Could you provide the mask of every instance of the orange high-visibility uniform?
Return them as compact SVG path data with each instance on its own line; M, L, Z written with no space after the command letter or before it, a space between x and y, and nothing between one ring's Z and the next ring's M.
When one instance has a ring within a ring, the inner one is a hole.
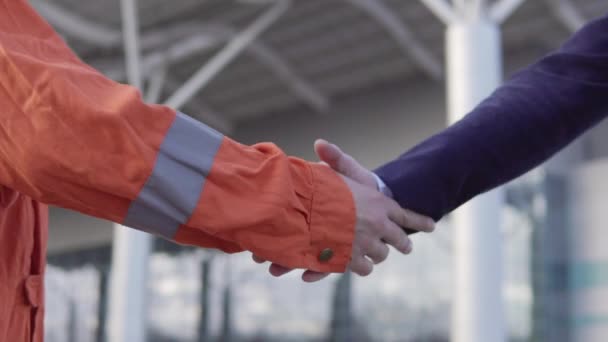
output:
M355 220L355 208L351 194L342 180L327 167L288 157L273 144L244 146L184 115L164 106L144 104L137 89L115 83L79 60L46 22L23 0L0 0L0 341L43 341L43 280L47 222L47 204L60 206L143 230L183 244L214 248L229 252L248 250L263 258L289 267L310 269L325 272L343 272L350 258ZM319 260L318 255L329 247L335 254L328 262Z

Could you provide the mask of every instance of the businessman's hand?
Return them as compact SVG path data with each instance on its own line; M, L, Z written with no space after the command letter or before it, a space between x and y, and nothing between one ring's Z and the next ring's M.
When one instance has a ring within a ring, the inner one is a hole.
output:
M350 270L362 276L369 275L373 270L373 265L384 261L390 252L387 245L391 245L399 251L405 254L411 253L412 244L407 235L402 228L409 228L429 232L434 229L434 220L401 208L398 204L377 191L375 178L371 172L364 168L351 157L343 152L336 146L319 139L315 144L315 150L320 159L333 169L342 174L353 195L357 211L357 221L350 266ZM308 270L302 275L302 279L307 282L313 282L325 278L328 274L315 272ZM271 274L278 277L293 270L273 263L269 270ZM256 262L261 263L265 261L255 256L253 258Z

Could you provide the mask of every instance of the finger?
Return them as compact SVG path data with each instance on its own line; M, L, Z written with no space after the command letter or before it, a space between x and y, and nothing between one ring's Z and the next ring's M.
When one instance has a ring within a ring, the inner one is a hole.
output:
M294 269L287 268L283 266L274 263L270 265L269 269L269 273L274 276L277 277L283 276L283 275L288 273L292 271Z
M319 281L325 278L330 274L328 273L322 273L309 270L306 270L302 275L302 281L310 283Z
M374 266L372 262L373 261L371 261L365 257L359 257L357 258L351 262L351 268L352 272L364 277L367 276L372 273Z
M255 255L252 255L252 258L254 262L261 264L261 263L265 263L266 261L266 260Z
M378 264L386 260L388 256L390 251L388 246L384 243L378 240L372 244L366 254L372 261L374 264Z
M388 244L392 246L400 252L404 254L410 254L413 248L413 243L403 229L390 220L386 220L385 229L382 236L382 240Z
M321 139L315 140L314 146L315 152L321 161L325 163L334 170L344 175L349 176L346 172L348 171L347 165L344 165L342 155L343 157L343 152L335 145L331 144L325 140Z
M435 227L435 222L430 218L407 209L402 209L395 203L392 201L390 201L394 203L393 207L389 211L388 215L391 220L398 225L403 228L407 228L419 231L426 232L430 232L434 231Z

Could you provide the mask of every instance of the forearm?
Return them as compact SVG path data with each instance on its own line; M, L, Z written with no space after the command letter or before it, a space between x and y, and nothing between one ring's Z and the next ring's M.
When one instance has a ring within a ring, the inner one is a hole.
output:
M0 13L0 96L0 183L41 201L117 222L186 244L218 248L232 252L247 249L269 260L291 267L309 268L320 271L343 271L349 260L355 221L354 204L349 190L341 179L326 168L289 157L273 144L250 146L241 145L204 125L167 107L144 104L137 89L113 82L79 60L49 26L22 0L0 0L3 9ZM335 250L335 257L325 264L318 261L318 253L327 247Z
M387 184L401 205L438 219L476 195L509 181L543 162L601 120L608 114L608 102L606 95L608 88L608 18L606 17L590 24L579 32L560 49L519 73L483 102L461 121L423 142L396 160L381 167L377 172Z

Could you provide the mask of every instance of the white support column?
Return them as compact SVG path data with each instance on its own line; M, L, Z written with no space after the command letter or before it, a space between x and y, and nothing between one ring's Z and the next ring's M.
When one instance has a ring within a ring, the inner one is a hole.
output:
M129 83L133 86L141 90L142 88L141 57L138 16L137 9L137 0L121 0L121 8L123 31L123 44L125 52L126 65L126 69Z
M608 297L608 283L606 275L608 268L608 250L605 243L606 231L606 191L608 191L608 184L605 180L608 169L608 159L601 158L583 164L575 168L570 176L569 193L570 198L566 211L569 217L569 232L566 236L569 246L569 255L568 288L570 292L570 303L569 314L570 334L561 340L566 341L573 341L596 342L605 341L608 334L608 308L606 304Z
M502 290L502 254L501 221L500 216L503 200L502 190L498 189L478 197L457 210L451 217L455 236L454 245L454 271L455 275L452 320L452 342L494 342L505 341ZM462 118L499 85L501 78L501 50L499 29L495 24L480 18L480 20L464 20L452 23L447 30L447 65L449 120L451 124Z
M503 191L498 189L473 199L455 212L452 217L454 233L454 268L455 279L453 293L452 342L498 342L506 340L504 309L502 291L503 271L501 225L500 213L503 205ZM499 0L490 7L487 1L479 0L464 0L454 1L452 5L446 0L420 0L448 26L446 37L446 50L449 123L453 123L463 117L500 84L502 71L501 45L499 25L526 0Z
M108 325L109 323L108 341L117 342L143 342L147 341L146 330L147 314L146 305L148 270L148 259L152 244L152 236L129 228L116 225L114 236L110 287ZM140 56L137 11L137 0L121 0L122 10L124 40L126 55L128 80L135 87L142 89L142 80L140 66L141 60Z
M150 235L139 231L118 225L116 225L114 236L110 287L108 325L109 323L108 341L117 342L143 342L147 341L146 327L147 319L146 301L148 284L148 259L152 244L152 239Z

